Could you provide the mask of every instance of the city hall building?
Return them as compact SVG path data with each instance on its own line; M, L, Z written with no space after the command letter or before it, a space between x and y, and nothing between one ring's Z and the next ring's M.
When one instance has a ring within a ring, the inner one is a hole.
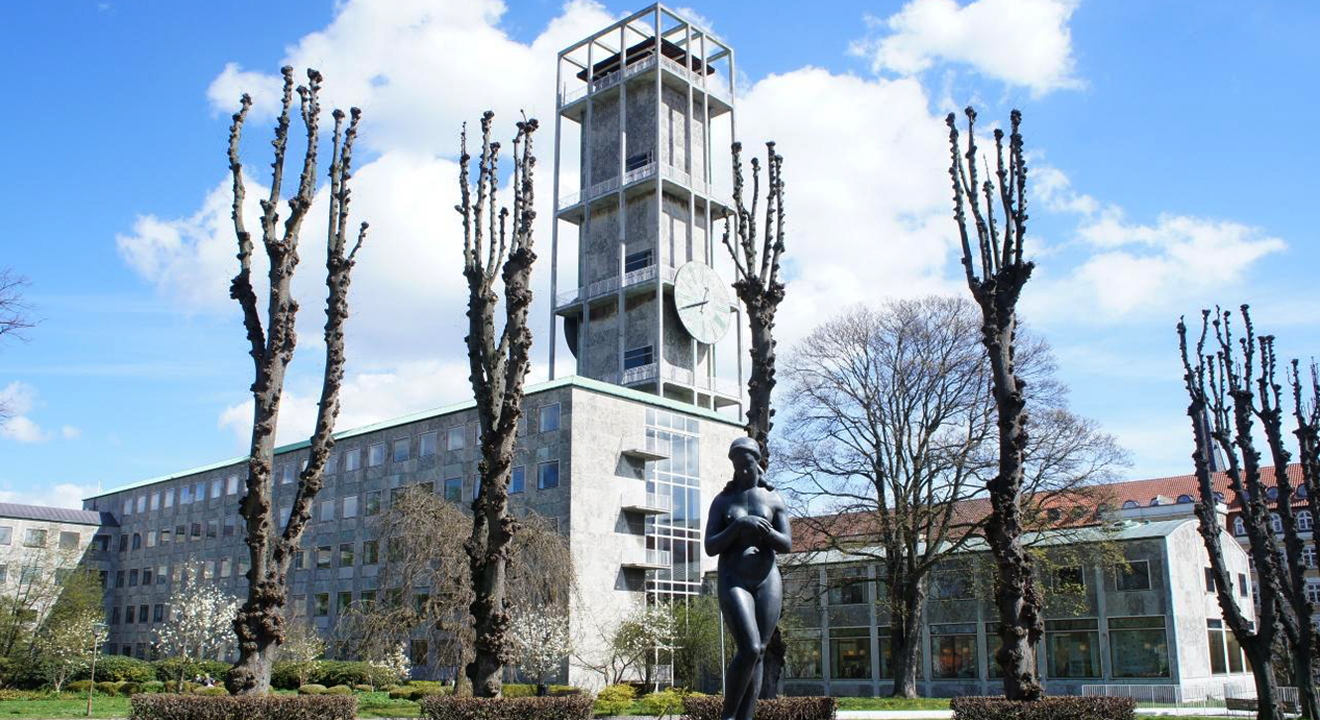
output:
M726 448L743 433L742 320L729 292L729 263L717 240L732 204L722 179L731 177L728 148L734 137L734 52L717 37L663 6L653 5L567 48L557 58L550 332L536 340L550 355L551 380L528 387L510 491L514 512L553 517L571 550L580 590L570 609L571 631L580 654L602 651L606 629L643 604L699 594L716 562L702 553L703 513L730 475ZM200 579L241 597L246 593L248 557L238 510L247 458L232 458L87 497L82 511L0 507L0 542L76 547L106 575L107 652L150 658L156 633L170 613L169 596L182 582ZM1106 568L1079 568L1089 605L1083 614L1049 618L1041 667L1052 692L1070 692L1086 681L1177 683L1244 671L1203 584L1204 553L1189 517L1134 509L1121 538L1133 572L1118 579ZM400 488L421 486L457 504L470 504L477 478L479 424L471 401L340 432L290 579L289 604L330 636L343 609L378 592L377 578L384 556L372 522ZM800 627L786 689L794 693L879 694L886 685L885 615L873 600L874 566L827 555L811 559L816 581L829 588L815 604L792 609ZM932 596L924 624L922 684L931 695L992 691L993 613L981 599ZM302 443L276 448L273 504L285 519L309 448ZM433 676L434 653L420 639L411 647L417 677ZM572 663L562 679L585 688L600 685L600 675ZM575 375L554 378L555 354L561 339L576 364ZM559 248L576 248L574 263L560 261ZM832 583L835 572L853 573L854 583ZM1247 574L1247 558L1238 551L1230 561ZM576 158L576 173L560 172L566 157Z

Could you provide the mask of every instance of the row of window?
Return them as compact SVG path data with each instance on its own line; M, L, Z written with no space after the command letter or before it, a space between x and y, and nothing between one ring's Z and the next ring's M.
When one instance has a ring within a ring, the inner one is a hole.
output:
M826 674L834 680L873 680L871 629L866 627L830 628L824 656L819 634L801 633L789 638L785 672L790 679L821 679ZM1162 678L1171 676L1165 619L1159 616L1114 618L1107 619L1111 677L1117 678ZM1097 619L1047 620L1045 636L1047 677L1071 679L1099 679L1102 675L1099 625ZM929 625L929 642L926 650L931 654L931 679L981 680L976 622ZM876 638L878 679L894 678L894 663L889 627L880 627ZM986 663L985 680L1003 677L991 651ZM998 623L985 623L986 648L995 647ZM828 670L822 667L822 657L829 658Z
M42 528L27 528L24 533L23 546L31 548L46 548L48 544L49 530ZM58 548L64 550L76 550L79 546L81 537L80 533L72 531L60 531L58 537ZM0 526L0 546L10 546L13 541L13 526Z
M865 577L865 568L854 567L835 571L831 575L826 595L830 606L866 603L869 582ZM977 597L974 575L966 571L943 571L931 573L930 598L938 600L950 600L971 599ZM1136 560L1114 566L1115 586L1118 592L1145 591L1151 589L1149 561ZM1054 569L1053 586L1056 591L1073 594L1082 593L1088 584L1086 571L1080 565ZM877 578L876 598L885 598L887 594L883 578Z
M1269 502L1276 502L1279 498L1279 488L1269 486L1266 490L1266 497ZM1293 491L1293 497L1297 500L1304 500L1308 497L1305 485L1300 485ZM1179 494L1175 500L1175 504L1190 504L1196 501L1190 494ZM1128 509L1140 507L1140 502L1130 499L1121 504L1123 508ZM1156 496L1149 501L1149 506L1153 507L1162 505L1167 498ZM1217 502L1221 503L1225 502L1225 495L1221 492L1214 492L1213 496Z
M395 463L409 460L412 452L412 437L402 437L389 442L372 443L366 447L366 467L382 466L388 460ZM124 515L174 507L176 488L167 489L124 499L122 509ZM358 447L330 454L324 471L328 474L356 471L361 468L362 454ZM559 431L561 418L559 402L540 406L537 410L537 428L540 433ZM208 495L208 484L205 480L182 485L177 489L179 506L205 501ZM214 478L209 483L209 498L215 499L225 495L234 495L240 492L239 475L232 474L225 478ZM417 457L427 457L437 454L440 440L439 431L430 431L417 436ZM273 475L279 484L292 484L296 479L297 473L308 465L305 459L301 464L289 461L276 466ZM466 426L460 425L448 429L445 434L446 449L450 451L461 450L466 446Z
M1313 516L1309 510L1300 510L1295 513L1296 528L1300 532L1310 532L1313 528ZM1272 532L1279 534L1283 532L1283 524L1279 513L1270 512L1270 523ZM1247 535L1244 519L1239 516L1234 518L1234 534L1241 536Z
M245 555L241 555L236 563L229 557L199 561L191 560L174 564L164 564L142 568L117 571L115 578L115 588L147 586L161 586L167 583L186 584L191 581L209 581L219 578L244 577L249 567L249 558Z
M119 552L149 548L205 538L230 537L238 534L241 521L236 517L226 517L222 521L217 518L176 525L172 533L168 528L120 535ZM359 514L359 496L352 495L341 498L324 500L319 505L313 519L323 522L356 518ZM537 464L537 488L543 490L556 488L559 484L559 460L553 460ZM444 479L442 489L445 500L460 503L463 499L463 481L461 477ZM365 493L362 511L365 516L373 516L381 511L382 491L370 491ZM526 491L525 467L517 466L512 469L509 490L510 494L520 494ZM279 510L281 521L286 523L293 507L281 506ZM417 483L429 493L434 491L433 482ZM479 478L474 483L473 496L479 491ZM392 500L395 494L407 488L397 488L390 491Z

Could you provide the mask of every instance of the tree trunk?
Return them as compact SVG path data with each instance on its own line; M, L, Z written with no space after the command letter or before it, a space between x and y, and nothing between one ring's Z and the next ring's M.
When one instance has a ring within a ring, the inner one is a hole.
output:
M1259 642L1254 642L1243 648L1256 671L1253 676L1257 695L1257 720L1283 720L1283 716L1279 709L1277 697L1277 687L1274 674L1271 669L1271 654L1269 645Z
M772 699L778 697L779 684L786 658L787 647L780 629L777 625L765 648L763 659L763 667L762 682L759 699Z
M919 669L919 633L910 635L904 632L905 637L900 637L900 631L891 628L891 646L894 681L891 697L909 699L918 697L917 678Z
M1315 650L1313 633L1304 633L1304 635L1312 635L1311 639L1305 642L1305 651L1302 644L1292 653L1293 669L1294 676L1298 679L1296 683L1299 697L1299 709L1302 717L1314 720L1320 719L1320 698L1317 697L1316 686L1313 680L1315 676L1313 664ZM1306 630L1310 623L1302 622L1302 629ZM1313 681L1307 683L1308 678Z

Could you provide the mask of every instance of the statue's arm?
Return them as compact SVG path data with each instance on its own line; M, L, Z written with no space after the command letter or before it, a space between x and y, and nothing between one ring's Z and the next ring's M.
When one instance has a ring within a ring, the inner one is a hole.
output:
M727 522L725 515L723 497L717 497L711 506L708 515L704 543L705 551L708 556L717 556L726 550L738 536L739 532L737 527Z
M768 546L780 553L790 553L792 549L792 538L789 517L786 506L781 502L776 505L773 517L771 531L766 534L765 541Z

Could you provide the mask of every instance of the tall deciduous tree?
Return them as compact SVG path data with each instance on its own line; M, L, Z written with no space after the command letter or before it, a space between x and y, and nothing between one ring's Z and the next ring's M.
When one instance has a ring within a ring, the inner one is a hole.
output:
M858 307L822 324L792 350L785 363L789 428L776 447L796 495L818 511L802 521L830 550L878 564L885 596L876 599L889 612L894 697L915 697L922 613L930 574L980 534L987 517L971 502L997 468L995 410L980 337L980 314L970 301L960 298L929 297L890 303L879 309ZM1029 499L1026 526L1036 530L1088 522L1096 504L1088 487L1109 479L1126 458L1113 439L1066 409L1064 387L1052 375L1054 366L1046 343L1020 337L1019 372L1031 380L1032 402L1049 409L1043 415L1047 431L1027 447L1024 489Z
M25 279L6 268L0 270L0 341L10 338L22 338L24 330L31 328L35 323L30 314L30 309L23 300L23 294L29 282ZM10 416L5 404L0 402L0 423Z
M335 109L330 176L326 266L327 297L324 336L326 350L321 393L309 458L298 480L289 518L275 518L272 477L276 431L286 372L296 346L295 321L299 306L292 293L292 280L299 260L298 247L303 223L312 207L315 194L319 135L321 74L309 68L307 85L296 88L307 142L296 192L288 201L288 214L281 229L279 213L294 91L293 68L284 67L282 103L275 130L271 183L268 196L261 200L260 237L268 263L267 312L263 320L252 278L254 241L244 219L245 182L239 150L241 133L253 100L245 94L230 127L228 153L233 182L232 216L238 245L239 270L231 283L230 294L240 305L254 367L252 390L254 405L245 495L240 504L250 557L247 597L234 621L241 655L225 681L233 693L258 694L268 691L275 653L282 636L289 566L311 514L313 500L322 487L325 465L334 443L333 428L339 410L344 364L344 326L349 313L348 296L351 272L368 227L363 222L350 250L348 234L351 155L361 111L353 107L345 127L345 113Z
M539 124L535 119L519 121L513 145L513 211L497 206L499 143L490 141L493 112L487 111L481 118L482 143L479 157L475 201L472 196L465 130L461 139L460 178L461 203L455 207L464 220L463 273L468 285L468 333L465 339L470 367L470 378L480 426L480 490L473 503L474 523L465 549L469 557L473 591L471 610L474 622L475 654L466 671L476 696L497 697L502 691L501 670L510 658L509 630L511 602L506 590L509 552L519 525L509 511L508 491L517 426L522 413L525 381L533 338L527 322L532 299L531 274L536 255L533 249L534 200L532 136ZM503 284L504 306L503 329L497 331L496 312L499 302L497 281Z
M1028 441L1025 381L1018 373L1016 362L1017 303L1035 265L1023 258L1026 223L1026 167L1020 130L1021 112L1013 110L1006 161L1003 129L994 130L997 180L977 180L978 153L975 135L976 112L968 106L966 152L961 149L955 114L946 116L951 148L950 174L954 193L954 216L960 233L962 258L967 284L982 313L982 342L988 354L998 431L998 468L985 485L992 508L983 531L996 563L995 601L1000 621L1000 647L995 656L1002 670L1005 696L1015 700L1036 700L1044 694L1036 672L1035 650L1044 632L1040 595L1033 572L1033 558L1022 545L1023 515L1021 503L1026 450ZM994 205L1002 207L1002 227L996 222Z
M748 400L746 431L760 446L762 469L768 468L770 459L769 434L773 426L772 394L776 383L776 363L774 330L776 313L785 295L785 286L780 277L780 259L785 249L783 157L775 151L775 142L767 142L767 187L764 222L758 233L757 219L760 190L760 160L754 157L751 161L752 181L750 208L744 204L745 183L742 168L741 143L732 143L733 168L734 230L737 236L735 245L730 226L726 220L723 242L734 263L736 275L733 287L744 308L750 332L751 371L748 380ZM777 697L780 676L784 665L786 648L781 631L777 626L766 648L760 698L767 699Z
M203 582L199 574L191 583L176 590L168 600L169 616L155 629L156 647L164 656L196 661L212 658L234 639L234 623L238 610L238 600L215 585ZM180 676L177 680L182 683L190 666L188 663L179 663Z
M1186 324L1180 320L1177 329L1196 447L1193 457L1200 499L1197 508L1200 533L1208 553L1222 615L1252 664L1258 700L1258 717L1262 720L1279 719L1277 681L1270 658L1280 629L1293 650L1294 674L1301 696L1304 716L1316 718L1314 674L1310 665L1314 656L1314 630L1310 623L1311 607L1304 594L1304 569L1300 561L1302 546L1291 505L1293 487L1286 473L1290 455L1283 445L1281 386L1275 382L1276 364L1272 336L1256 336L1247 306L1240 307L1246 335L1236 339L1231 326L1232 313L1203 311L1201 332L1194 349L1190 349ZM1233 591L1233 577L1225 563L1222 545L1224 534L1207 459L1217 449L1225 459L1227 479L1239 506L1258 583L1259 615L1253 622L1239 605ZM1275 535L1262 466L1262 454L1255 446L1258 420L1275 463L1274 478L1280 500L1276 507L1284 531L1285 547L1281 549ZM1290 571L1282 549L1295 558Z

